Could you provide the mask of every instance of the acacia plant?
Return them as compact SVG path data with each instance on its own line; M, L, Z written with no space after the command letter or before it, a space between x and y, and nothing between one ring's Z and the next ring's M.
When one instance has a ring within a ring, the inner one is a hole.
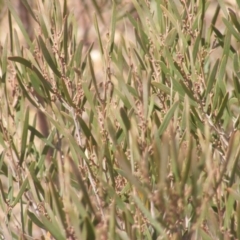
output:
M106 25L108 33L103 35L98 24L102 19L98 1L92 1L97 14L92 20L97 37L87 48L84 41L78 39L78 26L74 16L68 9L66 0L61 5L59 1L37 1L36 8L30 7L27 0L22 0L36 27L31 40L11 2L7 0L9 32L0 48L0 189L0 234L2 239L105 239L240 239L240 207L239 180L240 140L239 121L240 109L239 54L232 41L240 41L240 20L234 8L230 8L221 1L212 18L210 27L204 30L205 13L210 3L204 0L169 1L161 0L131 0L132 7L130 12L122 12L122 1L111 1L112 10ZM94 47L101 55L101 67L97 72L91 53ZM46 118L48 133L44 134L39 126L39 113ZM220 31L215 24L220 10L223 14L224 32ZM222 50L219 59L213 62L210 57L216 46ZM116 31L122 27L120 40L116 41ZM13 21L17 22L20 32L14 31ZM19 41L19 34L23 34L25 43ZM232 67L231 75L225 73Z

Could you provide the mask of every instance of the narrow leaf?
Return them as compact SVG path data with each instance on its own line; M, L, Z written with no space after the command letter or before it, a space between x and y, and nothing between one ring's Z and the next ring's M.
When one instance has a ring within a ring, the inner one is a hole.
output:
M219 121L223 114L223 113L227 106L228 101L229 93L225 93L227 94L225 95L220 107L219 111L218 112L216 117L216 121Z
M56 64L50 54L46 46L46 44L43 40L41 36L38 37L40 38L38 38L41 49L45 59L47 62L49 66L58 77L61 77L61 74L57 68Z
M158 130L158 134L161 136L164 132L168 126L170 122L170 121L174 114L176 109L179 105L179 104L178 100L177 102L175 102L166 114L161 124L159 129Z
M23 160L24 162L25 152L27 148L27 142L28 132L29 116L29 108L28 106L26 112L24 116L25 116L25 119L22 132L21 145L21 153L20 158L19 165L22 166Z
M131 124L126 112L124 108L120 108L120 114L122 119L127 131L129 131L131 127Z

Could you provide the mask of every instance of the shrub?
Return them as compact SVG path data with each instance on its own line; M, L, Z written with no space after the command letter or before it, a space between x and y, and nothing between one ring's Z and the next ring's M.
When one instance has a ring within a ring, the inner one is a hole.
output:
M98 27L98 15L93 19L98 38L96 43L102 58L102 74L97 73L91 55L92 45L84 52L84 42L77 40L77 26L64 1L63 9L58 1L38 2L39 12L35 13L26 1L22 1L39 28L31 41L10 1L6 1L9 11L9 25L10 33L2 47L0 66L1 70L0 167L1 171L0 192L0 205L1 211L0 233L3 239L30 239L39 237L63 239L240 239L239 170L240 147L239 120L240 89L239 78L239 53L231 43L231 39L240 40L240 22L235 9L228 9L220 0L226 29L223 33L213 25L219 11L217 11L207 32L203 34L204 16L209 3L204 1L155 1L131 0L135 14L127 13L120 15L120 1L113 1L111 19L109 23L109 33L105 39ZM119 42L115 42L115 32L122 21L129 21L135 33L134 39L129 39L124 32ZM214 62L209 62L213 36L216 44L222 49L220 58ZM17 22L28 46L21 45L12 25L12 17ZM46 132L41 131L37 124L39 120L45 121ZM233 65L231 75L226 74L229 63Z

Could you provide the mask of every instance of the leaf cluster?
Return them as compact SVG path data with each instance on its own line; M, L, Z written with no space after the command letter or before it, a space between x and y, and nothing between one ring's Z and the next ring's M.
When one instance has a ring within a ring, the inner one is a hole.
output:
M240 239L239 175L240 143L239 117L240 95L239 54L232 44L231 39L240 39L240 21L235 9L229 9L221 2L220 7L227 13L222 22L226 25L224 34L214 25L219 9L212 21L211 28L204 32L204 16L209 4L204 1L153 1L131 0L134 11L120 16L121 1L112 1L112 10L107 39L102 37L98 19L102 19L97 1L93 1L97 14L93 22L98 38L86 49L84 41L77 41L77 24L67 7L65 0L62 7L59 1L37 1L38 12L33 11L27 1L22 0L40 30L32 41L29 37L11 2L7 1L10 33L1 47L0 72L0 147L0 234L3 239L30 239L42 236L49 239ZM124 32L120 41L116 41L116 31L123 20L134 30L134 39L129 39ZM97 73L91 53L95 43L101 55L102 73ZM215 62L211 62L213 35L218 48L222 49L222 56ZM12 27L12 19L16 20L27 45L23 46L16 31ZM39 129L42 120L47 126L47 134ZM233 70L231 76L225 73L230 66Z

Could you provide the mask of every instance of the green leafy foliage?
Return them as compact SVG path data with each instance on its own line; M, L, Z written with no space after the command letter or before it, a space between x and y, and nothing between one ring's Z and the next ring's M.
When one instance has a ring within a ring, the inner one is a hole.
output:
M39 30L34 39L30 38L11 1L7 1L10 34L0 48L0 110L0 236L4 239L95 239L231 239L238 239L240 235L239 176L240 144L240 93L239 54L232 44L232 39L240 40L239 17L233 9L227 10L223 1L219 1L224 14L223 23L226 28L224 34L215 26L211 26L211 36L215 35L215 44L222 49L219 60L211 63L212 41L203 34L205 1L160 1L131 0L132 11L120 16L121 1L112 1L110 22L105 21L98 1L91 1L97 13L92 20L96 31L96 41L88 45L78 38L76 23L67 8L67 1L37 1L38 11L33 11L28 1L22 0ZM130 29L134 29L134 40L127 37L123 31L120 40L116 40L117 31L122 22ZM101 74L97 71L92 54L93 48L97 48L101 56ZM13 28L11 19L15 19L26 44L22 44ZM100 22L105 23L109 30L106 38L102 37ZM228 64L232 64L232 76L227 75ZM89 8L87 1L82 1L88 14Z

